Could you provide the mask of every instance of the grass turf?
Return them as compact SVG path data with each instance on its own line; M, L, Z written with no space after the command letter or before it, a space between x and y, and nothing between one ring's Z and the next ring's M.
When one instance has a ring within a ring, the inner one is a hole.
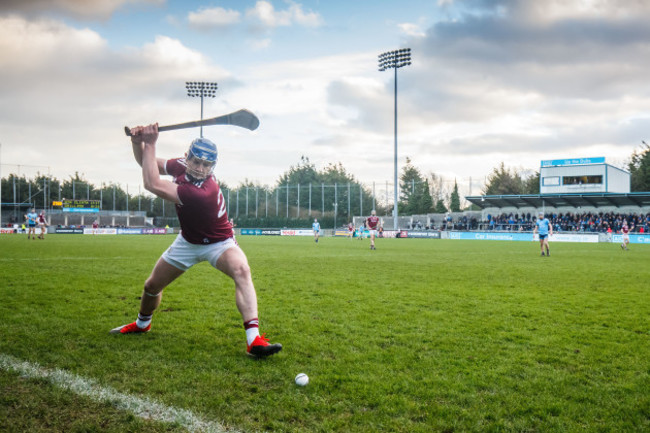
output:
M174 238L167 236L99 236L51 235L44 241L27 241L23 235L0 237L0 353L78 374L124 392L153 398L243 431L347 432L386 431L410 432L499 431L557 432L574 431L648 431L650 425L650 297L648 291L650 247L636 244L626 253L614 244L551 244L552 257L540 257L538 243L401 239L378 239L376 251L369 251L369 242L328 237L315 244L311 238L238 237L251 265L259 299L261 330L286 349L265 361L245 357L245 339L231 281L204 263L192 269L167 288L149 334L128 336L108 335L110 328L132 321L137 313L142 284L158 257ZM0 413L26 418L29 413L12 410L12 398L0 399ZM6 372L2 376L8 395L21 379ZM292 380L299 371L311 376L308 387L297 387ZM133 422L119 413L107 415L112 423ZM36 381L44 396L54 392ZM51 409L32 412L35 418Z

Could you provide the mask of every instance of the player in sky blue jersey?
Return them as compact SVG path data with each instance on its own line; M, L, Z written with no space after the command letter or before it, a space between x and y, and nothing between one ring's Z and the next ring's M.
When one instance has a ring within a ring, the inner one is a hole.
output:
M25 215L25 218L28 224L28 239L36 239L35 230L37 223L38 215L33 207L28 214Z
M534 231L534 233L539 233L539 239L540 243L541 255L544 256L546 251L546 256L550 256L549 246L548 239L553 233L552 225L548 219L544 217L544 212L539 212Z
M312 230L313 228L315 242L318 243L320 231L320 225L317 220L318 219L314 219L314 223L312 225Z

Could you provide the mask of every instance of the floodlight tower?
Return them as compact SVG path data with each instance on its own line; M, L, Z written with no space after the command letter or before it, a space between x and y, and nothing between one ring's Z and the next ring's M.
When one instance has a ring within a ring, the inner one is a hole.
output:
M191 97L201 97L201 120L203 120L203 103L204 97L215 97L217 86L217 82L186 82L187 95ZM203 129L201 125L200 130L200 137L203 138Z
M393 212L394 224L394 230L398 230L398 169L397 165L398 161L397 130L397 69L411 64L411 48L405 48L397 50L385 52L378 56L379 67L379 71L384 71L388 69L394 69L394 208Z

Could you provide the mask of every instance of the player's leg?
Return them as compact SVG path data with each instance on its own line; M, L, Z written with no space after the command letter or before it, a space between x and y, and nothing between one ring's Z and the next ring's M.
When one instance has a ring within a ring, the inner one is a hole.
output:
M370 230L370 248L374 250L375 248L375 232L374 230Z
M543 236L542 235L538 235L540 236L540 245L541 255L544 256L544 244L545 240Z
M172 282L185 272L185 271L178 268L170 264L161 257L156 264L149 277L145 282L141 303L140 312L145 315L151 315L157 308L160 304L162 296L162 291Z
M184 273L184 271L168 263L161 257L156 264L150 275L145 282L140 304L140 308L137 320L133 323L121 326L110 331L112 333L135 333L148 332L150 329L153 312L157 309L161 301L163 289L177 278Z
M546 236L544 244L545 244L546 254L548 256L550 256L549 245L549 241L548 236Z
M233 279L235 286L236 305L242 317L247 339L247 352L254 356L267 356L279 352L282 348L282 344L269 344L267 339L259 334L259 324L256 292L252 280L250 268L246 257L243 251L236 244L221 254L216 262L215 267Z

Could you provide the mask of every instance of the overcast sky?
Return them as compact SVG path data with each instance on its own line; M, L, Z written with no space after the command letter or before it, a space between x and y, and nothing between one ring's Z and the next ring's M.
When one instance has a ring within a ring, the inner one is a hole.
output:
M205 100L204 117L211 117L244 108L254 111L262 122L255 132L233 127L214 126L204 129L204 135L217 143L220 154L217 177L233 187L247 179L270 186L304 154L320 169L338 161L361 182L393 183L393 71L378 72L377 55L386 51L410 46L413 64L398 71L399 165L409 157L424 175L432 172L462 182L484 179L501 161L510 167L538 170L542 159L603 156L619 167L650 135L650 2L643 0L360 0L300 1L60 0L0 1L0 154L3 178L21 164L21 173L31 174L36 168L64 180L77 171L92 183L115 182L137 189L142 176L122 127L158 122L162 125L199 119L200 100L186 96L185 81L218 81L217 97ZM196 129L162 133L159 139L159 157L181 156L200 131Z

